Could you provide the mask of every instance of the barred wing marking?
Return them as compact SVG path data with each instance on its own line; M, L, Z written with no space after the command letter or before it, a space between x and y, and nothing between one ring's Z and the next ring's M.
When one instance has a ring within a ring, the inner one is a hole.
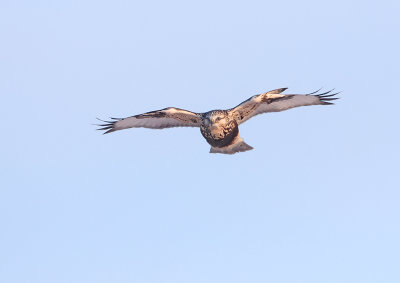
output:
M249 119L259 114L270 112L278 112L290 109L295 107L315 105L329 105L333 104L331 101L338 99L335 95L339 93L332 93L333 90L323 93L317 94L320 90L307 94L292 94L284 95L278 94L287 89L285 88L276 90L259 95L254 96L236 107L230 110L235 118L238 124L243 123Z
M107 131L104 134L124 129L141 127L155 129L159 129L175 127L199 127L201 123L201 119L200 114L189 111L182 109L172 107L159 110L153 111L125 118L110 118L114 121L108 121L98 120L105 122L105 124L99 124L100 128L97 130L103 130Z

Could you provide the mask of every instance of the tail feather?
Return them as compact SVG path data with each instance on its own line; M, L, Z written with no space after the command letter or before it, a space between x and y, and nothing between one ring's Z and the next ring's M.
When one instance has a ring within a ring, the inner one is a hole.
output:
M232 144L229 145L224 147L219 148L217 147L211 147L210 152L211 153L231 154L234 154L238 152L242 152L250 150L254 149L253 148L243 141L243 139L239 136L237 136Z

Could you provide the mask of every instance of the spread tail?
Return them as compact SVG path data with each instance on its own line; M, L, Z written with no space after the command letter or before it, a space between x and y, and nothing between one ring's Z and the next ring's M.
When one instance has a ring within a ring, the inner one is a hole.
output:
M238 135L235 139L234 142L227 146L218 148L219 147L211 147L210 152L211 153L231 154L234 154L238 152L242 152L250 150L254 149L253 148L244 142L242 138Z

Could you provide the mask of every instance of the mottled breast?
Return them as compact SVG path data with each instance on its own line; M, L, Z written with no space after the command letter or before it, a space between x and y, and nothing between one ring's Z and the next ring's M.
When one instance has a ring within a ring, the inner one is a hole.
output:
M235 138L239 134L238 126L235 120L234 120L227 117L209 125L202 124L200 128L203 136L211 146L216 147L224 147L231 144Z

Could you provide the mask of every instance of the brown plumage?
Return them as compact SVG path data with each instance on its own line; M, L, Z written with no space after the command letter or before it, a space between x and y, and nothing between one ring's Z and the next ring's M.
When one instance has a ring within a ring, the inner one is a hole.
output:
M281 94L287 88L282 88L256 95L243 102L234 108L226 110L215 110L202 113L197 113L177 108L172 107L124 118L111 118L113 121L106 121L100 120L105 123L100 125L99 130L104 130L109 133L119 130L136 127L142 127L156 129L160 129L174 127L200 127L201 134L211 146L210 153L217 153L230 154L253 149L251 146L247 145L239 135L239 130L238 126L256 115L269 112L277 112L287 110L294 107L314 105L329 105L333 104L331 101L338 99L332 91L318 94L319 90L315 92L303 95L297 94L291 94L285 95Z

